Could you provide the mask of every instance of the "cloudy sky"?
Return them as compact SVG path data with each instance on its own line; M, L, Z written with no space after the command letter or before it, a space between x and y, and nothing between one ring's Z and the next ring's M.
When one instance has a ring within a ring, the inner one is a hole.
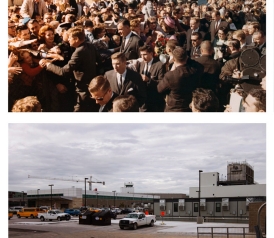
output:
M9 178L8 183L10 191L23 191L41 189L49 189L48 184L53 183L55 188L68 188L72 186L84 188L84 183L78 183L71 181L48 180L43 178L48 177L53 178L76 179L84 180L85 177L93 176L93 181L105 181L106 185L92 184L92 189L96 188L100 191L110 191L114 190L118 192L125 182L134 182L135 192L142 193L154 192L165 193L189 193L189 187L198 186L198 170L200 169L206 172L217 172L225 178L227 171L227 162L241 162L245 161L254 167L255 181L261 184L266 184L266 124L148 124L26 124L10 123L8 130L8 172ZM41 179L28 178L28 175L41 177Z

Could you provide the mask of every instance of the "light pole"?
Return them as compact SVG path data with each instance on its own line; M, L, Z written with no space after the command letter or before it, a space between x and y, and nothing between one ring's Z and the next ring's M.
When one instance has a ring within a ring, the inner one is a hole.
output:
M172 198L172 218L173 216L173 196Z
M204 171L200 170L199 171L199 185L198 198L199 200L198 203L199 201L198 205L199 215L197 219L197 224L202 224L203 222L203 218L201 218L200 209L200 203L201 189L200 173Z
M98 192L96 193L97 197L97 209L98 207L98 195L99 193Z
M86 182L87 184L86 180L89 178L85 178L85 210L86 208Z
M22 191L23 203L23 207L25 203L24 202L24 191Z
M49 209L52 209L52 186L54 186L54 184L49 184L51 185L47 185L51 187L51 208Z
M114 200L114 209L115 207L115 194L116 190L115 190L111 192L115 193L114 194L113 198Z
M39 190L41 189L37 189L37 207L39 207Z
M142 202L143 196L141 196L141 205L142 207Z

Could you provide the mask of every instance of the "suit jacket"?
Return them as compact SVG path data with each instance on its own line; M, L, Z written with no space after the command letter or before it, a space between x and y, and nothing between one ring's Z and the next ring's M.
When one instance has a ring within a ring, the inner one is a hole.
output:
M125 77L125 81L123 83L121 90L119 90L117 79L117 73L113 70L107 71L104 76L107 78L110 83L111 88L113 92L119 95L133 95L136 99L138 102L141 111L146 111L145 103L147 96L145 85L139 73L136 72L128 68L127 67L127 72Z
M210 25L209 31L210 33L211 42L213 42L218 31L220 27L225 27L229 29L229 23L224 20L221 20L220 24L218 26L216 32L215 29L216 21L212 21Z
M201 49L200 44L197 48L196 46L196 50L193 46L191 49L190 54L191 59L195 59L200 57L201 53L201 51L200 47ZM195 50L195 56L194 53L194 48ZM200 56L197 56L198 55Z
M157 87L159 93L164 93L168 96L167 99L165 111L168 112L177 112L190 111L189 106L192 99L192 91L196 89L198 85L203 68L200 64L188 58L188 62L184 65L176 66L175 70L167 72L162 80L161 79Z
M34 10L34 0L24 0L24 1L21 7L20 11L20 15L25 18L26 17L32 18L32 17ZM38 8L39 14L43 17L44 14L48 12L48 10L44 1L45 0L40 0L39 3Z
M211 89L215 93L219 82L219 76L221 72L221 67L222 67L221 63L215 60L210 56L206 55L202 55L201 57L194 59L198 62L204 66L204 69L199 86L200 87L208 89Z
M164 95L160 94L157 89L157 87L159 80L163 78L165 73L166 73L166 68L164 64L157 58L153 58L152 64L149 71L147 77L148 75L149 81L145 82L147 93L147 97L146 104L149 112L150 111L159 111L159 107L163 109L165 104ZM140 74L144 74L144 71L146 63L143 61L136 65L137 70Z
M111 112L113 109L113 101L118 95L118 93L117 95L114 91L113 94L111 98L104 107L102 111L103 112Z
M141 39L140 37L133 33L131 33L131 35L128 41L126 46L124 46L123 50L121 45L120 52L123 52L125 55L127 60L135 59L139 58L139 47L144 45L144 43ZM123 41L122 44L123 46Z

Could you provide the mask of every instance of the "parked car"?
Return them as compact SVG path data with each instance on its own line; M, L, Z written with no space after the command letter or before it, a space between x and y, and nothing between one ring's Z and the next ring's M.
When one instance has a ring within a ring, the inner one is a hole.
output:
M9 211L8 212L8 219L11 220L9 219L13 217L13 212Z
M111 218L116 219L117 217L117 213L114 213L111 211L110 210Z
M67 213L73 216L77 216L82 213L81 212L79 209L66 209L65 208L64 213Z
M63 213L59 210L55 209L54 210L50 210L46 212L40 213L38 213L38 217L41 221L50 220L48 221L57 220L59 221L64 220L68 220L66 221L70 220L71 216L67 213Z
M139 213L131 213L127 214L124 218L119 221L119 225L120 229L124 229L125 227L134 229L135 230L139 227L141 226L148 225L152 227L153 227L155 222L156 222L156 216L154 215L146 215L142 212L137 212Z
M135 210L131 208L126 208L122 210L121 209L121 214L126 214L134 212Z

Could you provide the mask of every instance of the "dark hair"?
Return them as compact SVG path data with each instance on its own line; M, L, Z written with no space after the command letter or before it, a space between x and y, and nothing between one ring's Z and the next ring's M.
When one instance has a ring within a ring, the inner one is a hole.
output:
M117 25L120 24L122 24L124 26L129 26L130 28L130 21L127 19L122 19L118 21Z
M202 34L199 32L194 32L190 35L194 36L198 36L198 39L202 39Z
M230 41L229 39L228 45L231 46L236 49L239 50L241 46L240 43L240 41L236 39L231 39Z
M166 44L166 46L168 46L172 51L177 47L175 46L179 46L179 44L177 40L173 39L169 40L168 40Z
M137 101L135 97L131 95L121 95L117 97L113 100L113 111L116 112L139 112L139 106ZM115 108L114 106L115 104Z
M19 25L21 26L17 26L16 31L17 35L19 32L20 34L22 30L28 30L30 29L26 26L28 25Z
M200 88L198 88L192 92L192 96L193 106L198 110L201 112L217 112L217 111L219 107L219 101L215 94L214 94L212 90L208 89Z
M257 106L258 110L264 110L262 111L266 112L266 90L260 89L251 89L248 94L255 98L257 102L254 104Z
M219 32L219 30L223 31L226 36L228 33L228 28L223 26L221 26L218 30Z
M108 90L110 88L110 84L109 82L104 76L100 75L92 79L88 87L89 92L91 93L99 91L99 90L104 91Z
M152 47L148 45L144 44L146 45L139 47L139 51L142 52L140 51L145 51L149 53L153 53L154 51Z
M185 49L181 47L178 46L176 47L175 48L172 53L173 53L173 55L174 59L178 62L182 62L186 61L187 57L187 53Z

